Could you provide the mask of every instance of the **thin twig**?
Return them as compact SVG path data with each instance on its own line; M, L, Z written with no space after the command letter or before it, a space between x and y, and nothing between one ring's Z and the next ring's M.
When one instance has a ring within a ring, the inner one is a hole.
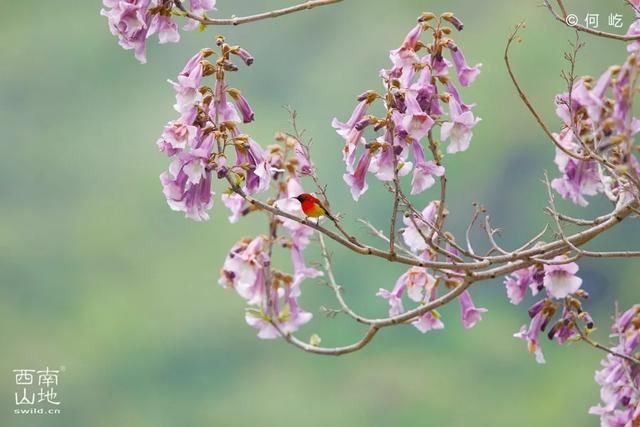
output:
M341 2L343 0L313 0L289 7L248 16L241 17L221 18L215 19L204 16L199 16L192 13L186 8L181 0L173 0L175 5L181 12L184 16L197 21L203 25L231 25L235 26L239 25L282 16L323 6Z
M588 157L584 157L572 152L564 147L555 138L537 111L533 106L528 98L528 97L521 87L513 72L509 58L509 50L517 35L519 30L525 26L524 21L516 25L515 29L508 39L505 49L503 58L505 62L508 74L518 93L521 99L536 121L544 132L551 140L556 147L572 158L579 160L588 160Z
M623 359L629 362L640 366L640 360L633 357L616 351L593 340L579 327L579 325L575 324L575 328L580 336L581 340L588 344L594 348L601 350L608 353L612 355Z
M640 39L640 35L624 35L606 32L587 27L580 24L570 24L567 20L568 15L566 14L566 10L563 11L564 17L558 14L553 8L549 1L545 0L543 2L555 19L572 29L594 35L600 37L621 41L627 41L625 42L634 41ZM558 1L562 9L564 6L561 1Z

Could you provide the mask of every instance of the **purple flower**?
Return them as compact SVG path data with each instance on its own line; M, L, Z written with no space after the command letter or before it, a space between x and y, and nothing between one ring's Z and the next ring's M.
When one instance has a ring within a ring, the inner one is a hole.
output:
M198 91L203 77L203 69L201 63L204 57L203 51L200 51L189 60L177 78L178 82L169 81L173 86L176 92L176 103L173 108L185 117L195 118L196 106L202 99L202 94ZM194 120L184 120L191 123Z
M286 283L279 284L275 287L268 288L266 280L266 269L270 263L266 245L265 236L259 236L252 240L246 239L239 242L234 246L226 257L219 281L223 287L234 289L251 307L247 309L245 319L248 324L258 330L258 337L264 339L272 339L280 336L279 330L286 334L294 332L302 325L308 322L312 318L311 314L302 310L298 305L297 298L300 294L299 283ZM297 274L302 274L308 277L316 277L320 272L316 271L312 273L310 269L300 266L299 253L293 257Z
M604 190L603 189L597 161L584 161L575 159L570 157L561 150L556 148L555 162L563 175L559 178L552 180L551 185L563 198L569 199L574 203L580 206L587 206L588 203L584 196L593 196ZM556 138L560 144L570 151L574 151L576 146L573 142L573 132L567 128L561 132L560 136Z
M402 294L404 290L404 287L398 287L398 283L393 291L389 292L387 289L380 288L376 295L385 299L388 300L389 306L389 316L395 316L404 313L404 308L402 302Z
M457 45L450 41L448 47L451 53L455 68L456 68L458 80L463 87L466 87L472 84L480 72L481 63L473 67L469 67L466 62L462 52Z
M449 117L450 121L443 123L441 127L441 139L444 141L450 138L450 142L447 148L447 152L451 154L464 151L468 148L472 137L471 131L480 120L480 118L475 118L472 112L468 110L464 111L459 103L454 96L449 96Z
M427 249L428 245L422 235L428 236L434 225L439 205L439 201L431 201L421 213L421 217L411 213L403 218L403 222L406 226L402 231L402 236L405 243L413 252L418 253ZM420 229L416 228L416 224Z
M271 168L262 148L253 139L248 138L246 144L240 145L235 145L236 151L236 166L247 170L243 190L248 194L252 194L264 191L269 187L271 180Z
M159 42L160 44L169 43L176 43L181 39L177 28L177 24L173 20L170 15L168 16L161 13L155 14L151 20L147 37L156 33L158 34Z
M107 16L110 30L113 35L117 36L120 46L127 50L133 49L136 59L142 63L146 63L145 48L145 42L149 28L151 17L148 13L149 0L103 0L103 4L106 9L101 9L101 15Z
M171 164L168 171L162 174L160 178L165 196L168 204L172 210L185 212L186 217L199 221L208 220L209 216L207 212L213 205L213 192L211 188L211 171L208 164L213 142L212 136L208 135L198 146L188 152L181 152Z
M553 265L544 265L544 270L545 274L543 283L550 295L557 299L564 298L569 295L576 292L580 287L583 280L575 275L579 268L577 264L573 262L567 264ZM562 256L558 256L553 259L554 262L562 261L566 258Z
M271 322L270 316L265 315L262 311L254 309L247 309L245 313L245 320L248 325L258 330L258 338L263 339L273 339L277 338L281 335L276 328Z
M412 147L415 164L411 185L411 194L413 195L421 193L432 186L435 182L434 176L442 177L446 170L441 166L430 160L426 161L423 149L419 142L413 142L411 145Z
M576 86L576 87L572 92L572 98L576 100L578 104L586 108L589 116L594 122L598 122L600 120L602 111L604 107L605 95L608 88L611 83L612 72L613 68L609 68L598 80L592 89L587 89L584 83Z
M394 178L394 172L395 168L394 157L397 162L397 173L399 177L405 176L411 171L413 164L405 160L407 156L405 150L399 145L393 146L391 142L385 142L391 139L390 132L386 131L384 138L379 138L375 141L380 145L373 157L369 168L369 172L374 173L379 180L384 181L392 181Z
M315 168L309 156L308 152L296 138L293 147L294 152L298 165L297 172L302 175L310 175L314 173Z
M229 122L237 124L241 122L240 117L236 109L231 103L227 101L226 92L224 82L224 80L218 79L216 81L214 101L210 103L208 113L210 118L213 123L218 124L226 122ZM249 108L244 112L250 116L252 113L247 103L246 107ZM229 93L235 90L232 88ZM247 120L249 117L245 117Z
M299 286L302 281L307 278L315 278L323 276L323 272L311 267L307 267L304 260L303 251L304 247L299 246L294 243L291 249L292 262L294 269L294 280L292 286L292 295L297 298L300 294Z
M234 245L225 260L219 281L220 285L226 288L231 288L235 289L237 293L251 305L258 305L266 303L266 278L264 272L265 267L270 262L266 248L266 243L263 236L259 236L252 240L243 240Z
M539 335L543 328L543 325L549 320L545 310L539 310L537 314L532 318L528 330L526 326L522 326L520 331L513 336L527 341L528 345L528 351L535 354L536 361L541 364L545 363L544 355L543 355L539 340Z
M248 51L243 48L239 47L232 49L232 53L236 55L248 66L252 65L253 61L254 63L254 58Z
M481 320L481 314L489 311L485 308L477 308L474 304L468 291L464 291L459 297L460 306L463 325L465 329L469 329L473 327L477 322Z
M609 353L601 363L602 368L595 373L595 380L601 387L601 404L590 408L589 413L601 417L601 426L614 427L625 427L638 425L640 421L640 393L637 388L640 383L640 366L629 363L622 358ZM632 357L637 353L640 342L640 331L638 327L640 323L640 306L636 305L624 313L616 320L613 330L613 337L618 338L618 344L612 347L613 351Z
M407 68L420 61L415 51L418 42L423 31L422 24L419 23L407 34L400 48L390 51L390 58L395 67L403 68Z
M430 295L432 290L436 283L435 278L428 273L426 269L419 267L412 267L398 279L396 286L403 286L407 291L407 296L415 302L422 302Z
M354 200L357 201L361 195L365 193L368 188L368 184L366 182L366 174L372 159L372 154L370 149L366 149L364 153L358 162L356 169L352 174L348 173L343 175L344 180L351 189L351 193Z
M368 107L372 100L365 98L358 103L349 120L345 123L340 122L337 118L334 118L332 122L332 126L336 131L345 141L345 145L343 151L343 157L347 168L347 172L352 173L353 171L353 165L355 158L355 152L358 144L360 143L364 144L363 131L356 128L356 125L363 119Z
M303 325L309 322L312 318L312 314L301 309L298 304L296 299L292 298L285 298L286 304L283 310L281 310L278 319L279 326L283 333L288 334L295 332Z
M237 223L245 210L245 203L244 198L239 195L235 193L227 194L229 193L222 193L221 199L223 203L231 212L231 214L228 218L230 223Z
M246 99L242 95L240 91L236 89L229 89L228 92L234 101L241 115L242 115L243 123L249 123L254 121L254 113Z
M216 10L216 0L190 0L190 12L196 16L200 16L204 15L208 11ZM188 31L192 30L198 27L199 22L195 20L187 18L187 22L182 29Z
M629 28L626 34L628 36L640 36L640 19L635 19ZM640 40L634 40L627 45L627 51L630 53L634 53L640 51ZM635 8L640 8L640 5L636 5Z
M195 126L190 126L178 121L171 121L165 127L161 137L158 139L157 144L160 150L168 156L171 157L186 149L188 145L190 146L194 145L198 130Z
M417 328L420 332L425 333L431 330L439 330L444 329L444 323L440 319L440 315L435 309L424 314L412 322L412 325Z
M424 138L432 127L434 123L434 120L422 110L414 95L408 92L405 97L406 109L405 113L401 114L396 111L395 110L393 118L396 125L397 132L405 138L410 138L413 142L418 142Z
M521 303L525 296L527 287L531 288L532 295L536 295L543 285L542 283L543 277L543 271L536 266L532 266L524 269L517 270L510 275L506 277L504 283L506 287L508 298L512 304L517 305Z

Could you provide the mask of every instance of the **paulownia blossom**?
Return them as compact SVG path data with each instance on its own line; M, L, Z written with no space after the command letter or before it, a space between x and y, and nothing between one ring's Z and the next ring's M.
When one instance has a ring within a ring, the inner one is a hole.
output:
M173 19L173 3L165 0L103 0L104 7L101 11L101 15L106 16L108 20L109 28L112 34L116 36L121 47L128 50L134 50L135 58L142 63L146 63L146 39L154 34L158 34L159 44L179 42L180 37L176 23ZM197 16L215 9L216 0L190 0L190 11ZM187 17L188 23L184 26L184 30L191 30L198 27L198 22Z
M606 358L601 362L602 368L596 372L595 380L601 387L601 404L591 407L589 414L601 416L601 425L606 427L635 426L640 424L640 365L613 354L607 354ZM640 344L640 305L635 305L617 317L612 328L612 337L618 342L610 350L629 357L637 357Z
M575 328L575 324L578 320L586 324L589 329L593 328L593 322L589 314L583 310L579 299L587 297L587 293L580 289L583 280L576 276L578 265L573 262L566 262L565 256L557 256L548 264L541 265L537 264L523 269L517 270L504 279L509 300L514 304L520 304L526 296L527 289L531 290L531 295L535 296L541 291L545 291L546 296L536 302L527 310L531 321L529 327L523 325L519 332L513 335L527 341L529 351L536 355L536 360L540 363L544 363L544 358L541 347L539 336L546 328L557 311L557 305L553 300L561 300L564 305L561 317L548 332L548 337L561 344L578 335Z
M230 65L229 54L235 54L251 63L249 53L238 47L223 48L227 54L215 66L206 59L213 54L213 49L202 49L189 60L175 81L170 81L176 93L175 109L180 115L178 119L169 122L157 143L160 150L173 160L168 171L162 174L161 181L166 198L171 209L184 212L188 218L200 221L209 219L208 212L213 205L214 193L211 188L213 179L240 179L240 186L246 194L252 194L268 190L273 172L267 155L259 144L249 136L241 133L239 126L254 120L255 115L249 104L238 89L228 88L225 83L225 69L236 69ZM224 192L222 201L231 211L230 221L235 222L246 209L245 203L240 195ZM231 145L235 152L235 164L229 165L225 149ZM227 141L222 147L213 135L225 133ZM206 77L211 77L212 87L206 84ZM219 39L219 43L225 45L224 39ZM235 101L230 103L228 96Z
M586 76L577 80L573 85L570 92L560 94L555 97L556 112L564 124L559 134L553 135L557 142L564 150L557 148L555 162L563 176L553 180L551 185L563 198L568 199L580 206L586 206L588 202L585 196L593 196L603 191L612 201L622 204L629 202L638 192L625 175L613 177L610 169L620 171L637 169L634 135L640 130L640 121L633 116L632 106L633 88L638 72L636 51L631 48L631 54L623 65L610 67L596 80ZM595 156L602 156L608 163L608 168L603 167ZM586 155L592 159L580 159ZM574 153L573 157L567 153Z
M401 177L409 173L413 166L411 194L419 194L431 187L437 178L444 176L444 168L441 164L442 156L437 153L436 143L431 134L434 127L441 126L440 136L443 141L448 140L447 153L464 152L469 146L472 135L472 130L479 121L471 111L472 105L463 104L454 83L454 77L449 75L450 63L443 55L448 51L456 69L455 78L462 87L471 85L480 72L480 66L469 67L466 63L461 49L452 41L444 42L441 30L428 26L426 17L408 33L400 47L390 52L391 68L382 70L380 74L386 91L386 96L380 96L369 90L357 98L359 102L347 123L334 119L332 125L345 141L343 152L347 172L344 177L355 201L368 189L367 174L372 172L380 181L389 181L396 176ZM380 99L384 100L385 118L366 114L370 105ZM370 144L365 137L366 128L371 128L376 135L383 131L383 137L377 136ZM432 41L426 48L421 39L428 28L432 30ZM459 31L464 25L450 13L447 18ZM434 156L434 160L427 160L425 154L427 149ZM354 169L359 147L364 149Z

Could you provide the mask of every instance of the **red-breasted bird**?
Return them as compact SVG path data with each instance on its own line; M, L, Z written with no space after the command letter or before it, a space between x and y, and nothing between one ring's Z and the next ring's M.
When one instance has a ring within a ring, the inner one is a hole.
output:
M330 213L328 211L322 204L319 199L308 193L303 193L294 198L301 202L301 207L303 212L307 217L318 218L322 216L326 216L332 220L334 220Z

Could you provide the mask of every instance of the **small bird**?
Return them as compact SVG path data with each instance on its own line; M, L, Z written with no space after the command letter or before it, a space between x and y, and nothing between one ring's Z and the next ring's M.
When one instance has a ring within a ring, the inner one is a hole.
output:
M322 204L319 199L308 193L303 193L294 198L301 202L301 207L304 214L308 217L314 218L318 218L322 216L326 216L332 220L334 220L334 218Z

